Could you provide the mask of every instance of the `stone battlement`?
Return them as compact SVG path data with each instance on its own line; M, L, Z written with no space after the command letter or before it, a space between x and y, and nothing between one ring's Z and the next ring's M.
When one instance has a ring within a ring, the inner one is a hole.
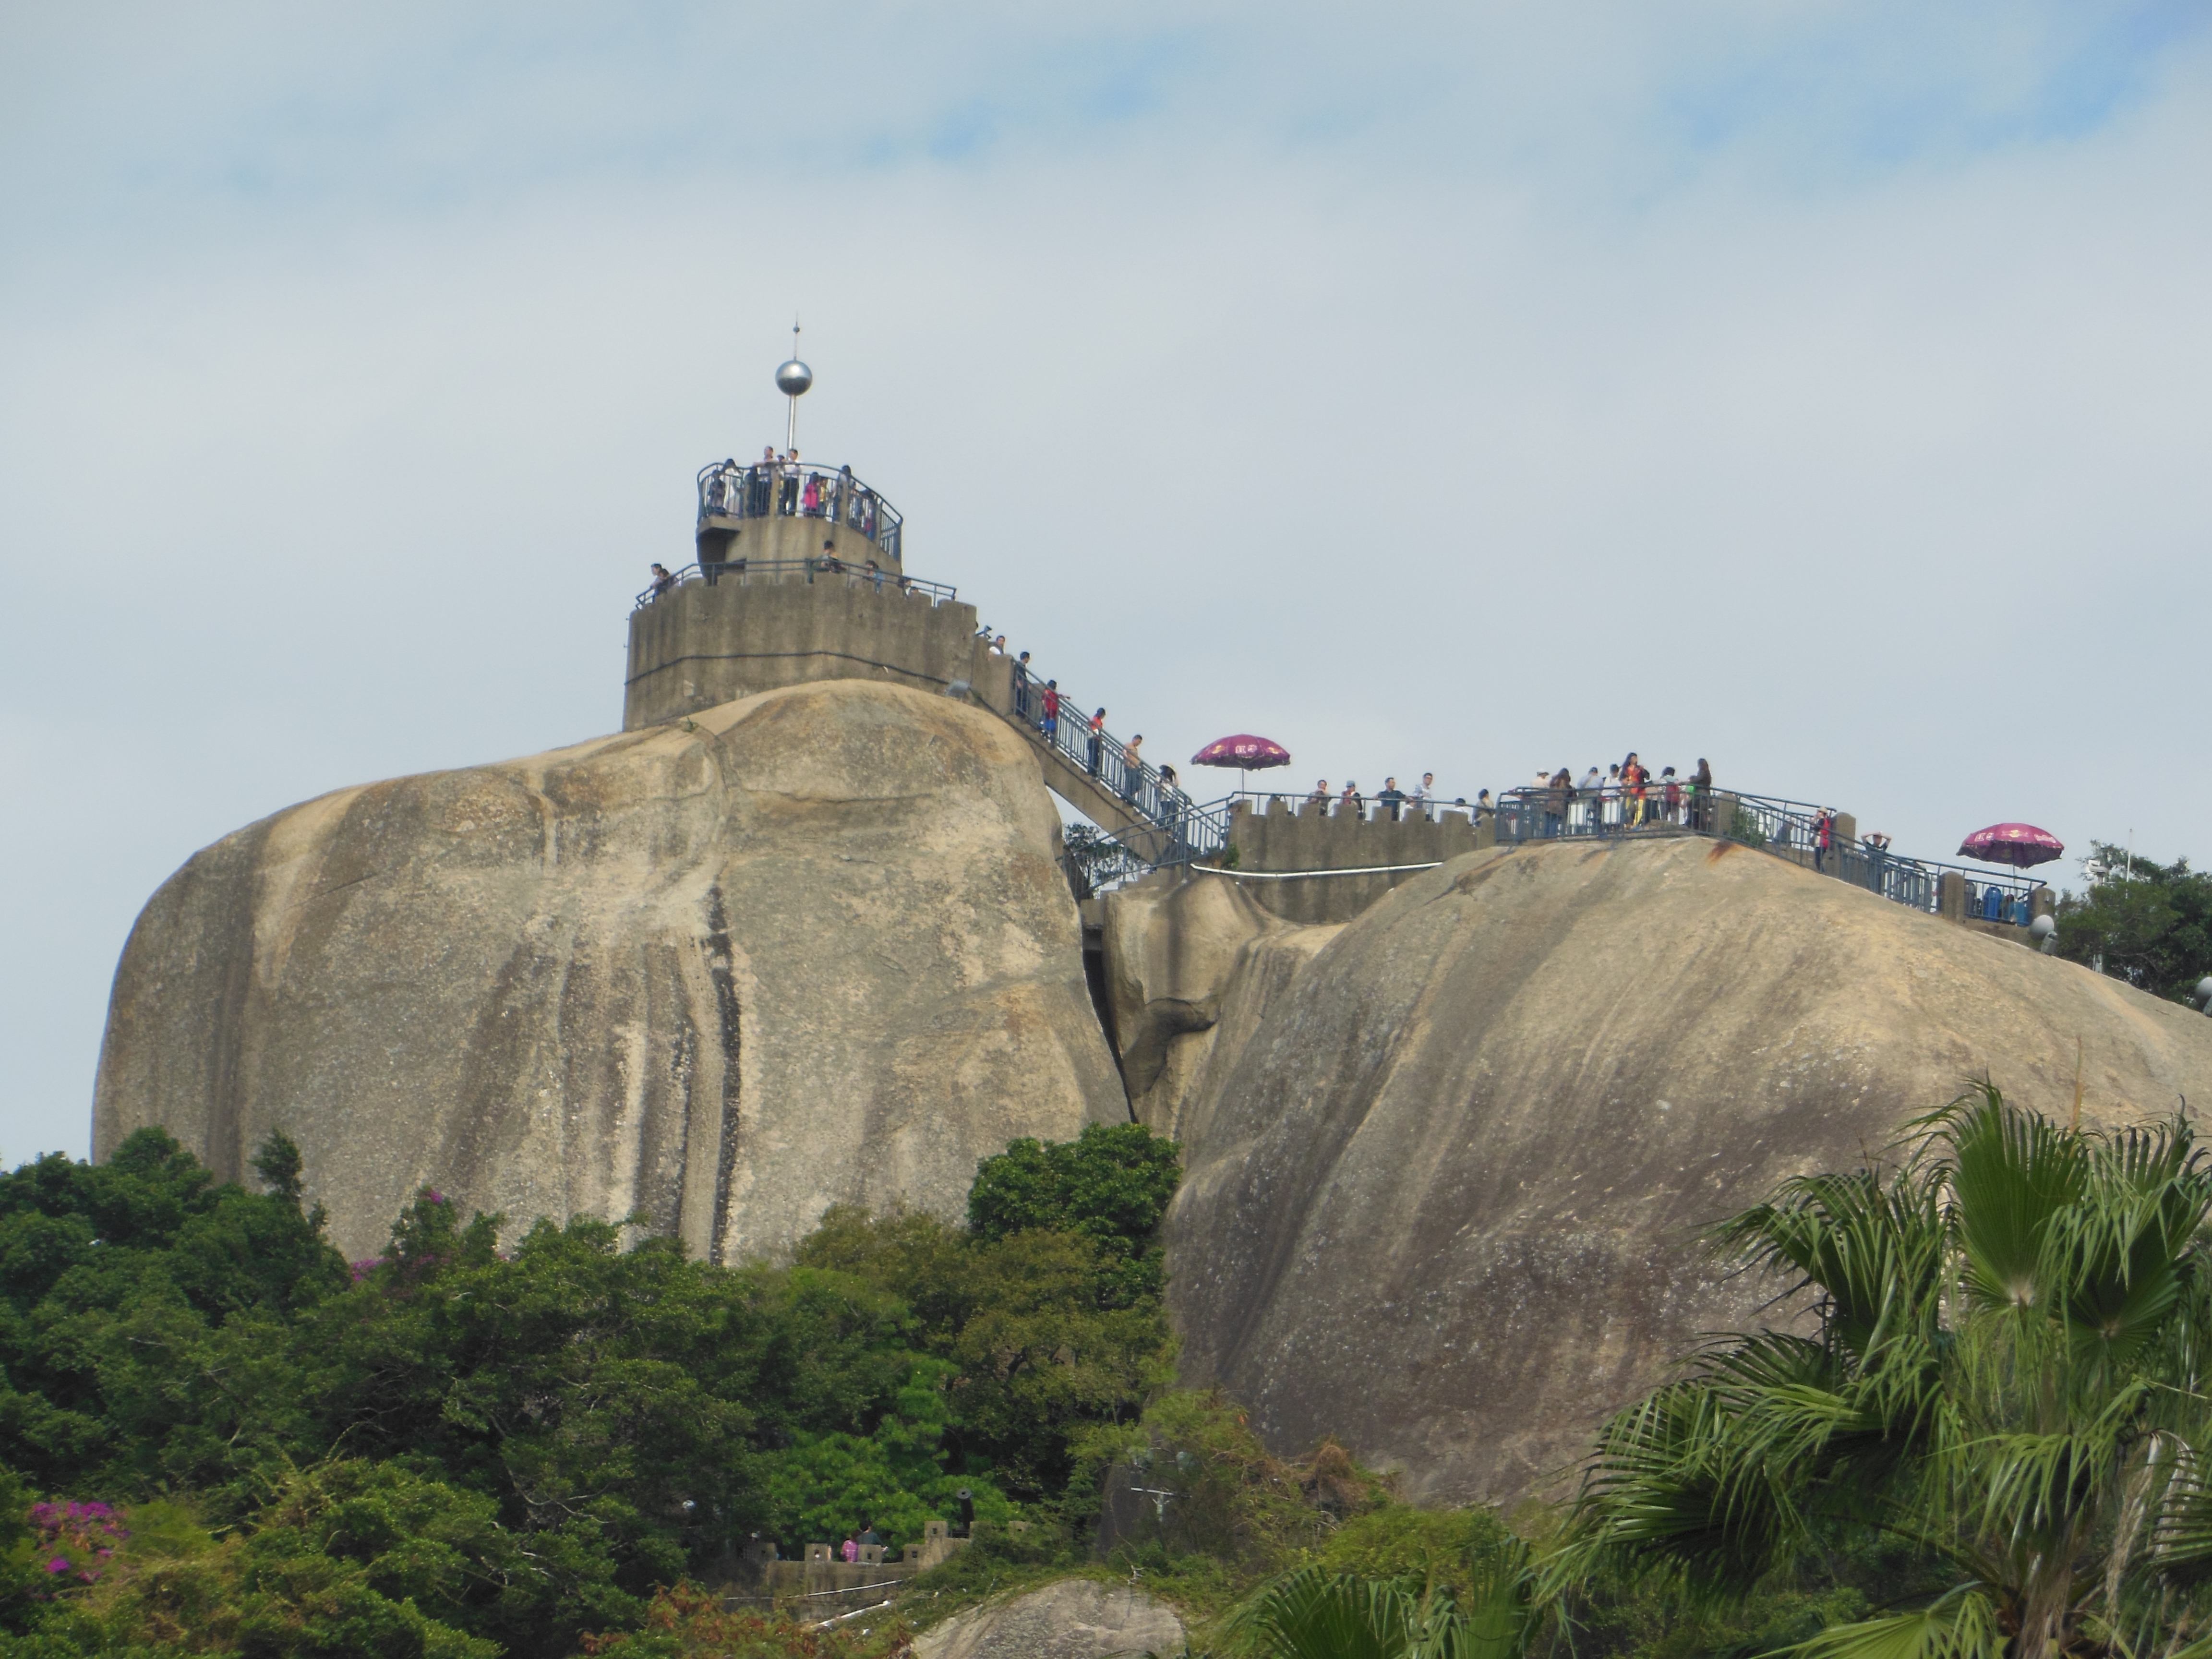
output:
M975 637L975 607L918 591L902 593L892 577L878 580L851 569L836 574L794 565L769 571L733 572L685 584L639 607L630 617L623 730L640 730L757 693L797 684L836 679L863 679L940 692L957 681L973 681L986 647Z

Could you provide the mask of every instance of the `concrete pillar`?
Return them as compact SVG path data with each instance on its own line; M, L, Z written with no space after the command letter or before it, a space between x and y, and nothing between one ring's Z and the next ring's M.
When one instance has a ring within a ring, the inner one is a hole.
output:
M1709 791L1703 798L1705 834L1724 838L1731 836L1737 799L1729 792Z
M2039 885L2031 893L2029 905L2029 919L2032 922L2037 916L2055 914L2056 895L2048 885Z
M1938 891L1940 915L1955 921L1965 921L1966 912L1966 878L1961 872L1944 872L1940 876Z

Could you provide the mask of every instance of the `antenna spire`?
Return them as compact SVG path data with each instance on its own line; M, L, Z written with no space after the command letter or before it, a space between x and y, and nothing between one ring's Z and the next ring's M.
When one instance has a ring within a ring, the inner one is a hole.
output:
M793 329L793 344L792 356L777 368L775 378L777 387L786 394L787 400L787 451L795 451L796 415L798 399L812 384L811 370L799 356L800 326L796 313Z

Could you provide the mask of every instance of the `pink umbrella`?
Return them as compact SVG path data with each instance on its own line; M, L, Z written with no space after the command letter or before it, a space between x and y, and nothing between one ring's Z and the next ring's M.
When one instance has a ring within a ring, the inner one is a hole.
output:
M1269 739L1248 733L1228 736L1207 744L1192 757L1191 764L1224 768L1232 767L1240 769L1240 792L1243 784L1243 774L1251 769L1261 769L1289 765L1292 757L1287 750Z
M2060 858L2065 850L2063 843L2048 831L2026 823L2007 823L1984 828L1967 836L1959 848L1960 854L1984 861L2007 864L2022 869Z

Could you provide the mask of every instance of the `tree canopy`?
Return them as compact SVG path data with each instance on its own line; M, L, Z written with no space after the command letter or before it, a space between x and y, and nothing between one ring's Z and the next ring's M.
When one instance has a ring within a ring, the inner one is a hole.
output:
M397 1218L382 1255L349 1267L323 1237L321 1213L303 1208L300 1153L280 1135L255 1160L263 1191L220 1182L160 1129L140 1131L101 1166L50 1156L0 1179L0 1626L59 1654L121 1652L149 1640L185 1650L468 1658L572 1653L581 1632L635 1626L653 1589L707 1570L752 1533L796 1548L873 1527L896 1548L970 1490L979 1517L1090 1513L1091 1493L1068 1492L1084 1431L1135 1417L1171 1368L1154 1232L1177 1175L1176 1147L1126 1125L1059 1148L1025 1141L979 1170L973 1231L922 1216L832 1212L789 1267L720 1267L687 1258L680 1243L590 1219L536 1223L517 1236L426 1189Z
M2086 964L2101 964L2102 970L2161 997L2187 1000L2199 981L2212 971L2212 872L2191 871L2185 857L2165 866L2108 843L2095 842L2085 865L2089 885L2081 895L2066 894L2057 907L2057 954Z

